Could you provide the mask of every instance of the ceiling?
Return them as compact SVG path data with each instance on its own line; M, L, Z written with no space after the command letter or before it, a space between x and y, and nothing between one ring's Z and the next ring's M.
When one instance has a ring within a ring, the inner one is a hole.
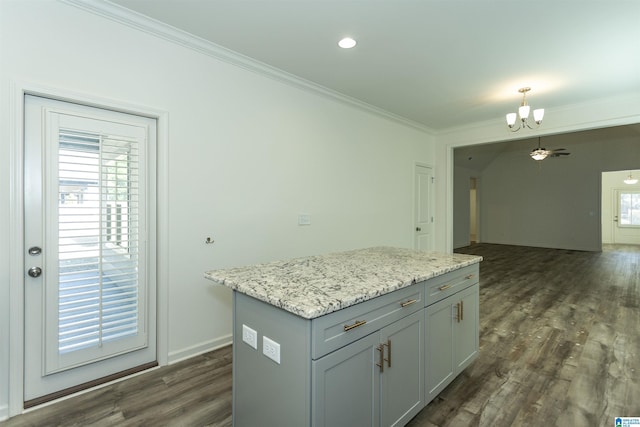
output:
M522 0L110 0L117 4L269 65L437 131L470 123L494 120L516 110L521 98L517 88L529 85L532 89L527 98L533 108L545 108L548 112L565 105L612 97L640 91L640 0L538 0L534 2ZM348 50L337 48L337 40L347 35L357 39L357 47Z

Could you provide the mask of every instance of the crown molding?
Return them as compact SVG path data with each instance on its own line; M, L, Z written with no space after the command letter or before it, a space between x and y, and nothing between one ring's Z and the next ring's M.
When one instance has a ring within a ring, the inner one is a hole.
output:
M433 130L417 122L392 113L305 79L249 57L159 21L105 0L58 0L63 3L157 37L249 71L257 73L294 87L344 103L429 134L434 135Z

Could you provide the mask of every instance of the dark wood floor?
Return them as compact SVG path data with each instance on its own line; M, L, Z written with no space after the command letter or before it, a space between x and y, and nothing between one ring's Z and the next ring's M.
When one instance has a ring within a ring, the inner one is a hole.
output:
M480 357L412 421L409 426L576 426L586 427L613 426L616 416L640 416L640 246L606 246L601 253L480 244L457 251L482 255L484 260L480 268Z
M410 422L409 426L493 426L575 426L586 427L613 426L615 416L640 416L640 247L607 247L600 253L480 244L457 251L482 255L480 290L480 357L432 402ZM34 411L0 423L0 427L31 426L231 426L231 348L227 347L171 366L162 368Z

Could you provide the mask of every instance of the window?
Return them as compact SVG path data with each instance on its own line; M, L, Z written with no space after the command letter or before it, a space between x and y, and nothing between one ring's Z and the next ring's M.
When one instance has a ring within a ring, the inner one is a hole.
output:
M640 227L640 191L619 191L619 218L618 225L622 227Z

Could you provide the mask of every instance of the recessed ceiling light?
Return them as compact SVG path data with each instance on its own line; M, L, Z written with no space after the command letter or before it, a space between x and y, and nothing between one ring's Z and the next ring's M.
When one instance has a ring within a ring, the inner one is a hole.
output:
M339 47L346 49L352 48L357 44L355 40L349 37L345 37L338 42Z

